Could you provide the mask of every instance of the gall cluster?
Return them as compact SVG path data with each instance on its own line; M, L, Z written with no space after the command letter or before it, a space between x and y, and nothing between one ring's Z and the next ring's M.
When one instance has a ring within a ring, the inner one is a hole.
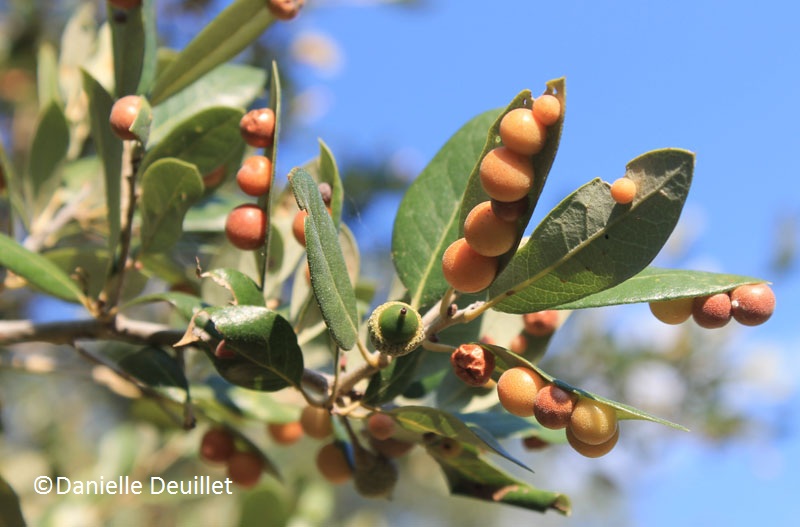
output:
M531 158L541 151L547 139L547 127L557 123L561 114L561 103L554 95L544 94L534 100L532 108L517 108L505 114L500 122L499 133L503 145L489 151L482 160L478 171L482 187L490 199L478 204L469 212L464 224L464 236L451 244L443 253L442 266L445 279L454 289L466 293L476 293L486 288L493 282L498 270L500 256L513 249L517 242L518 230L517 221L528 211L528 196L533 187L535 174Z
M664 323L673 325L682 323L691 317L699 327L710 329L725 327L732 318L744 326L753 326L762 324L770 318L775 308L775 295L769 286L764 283L741 285L731 291L706 296L682 298L664 301L653 302L649 304L651 311L656 318Z

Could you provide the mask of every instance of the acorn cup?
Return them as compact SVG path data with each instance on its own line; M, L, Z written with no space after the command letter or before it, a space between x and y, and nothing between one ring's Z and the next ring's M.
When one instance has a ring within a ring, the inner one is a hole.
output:
M420 346L425 337L422 319L419 313L409 305L402 302L394 301L385 303L375 309L368 321L368 329L371 342L377 351L392 356L400 356L408 354Z

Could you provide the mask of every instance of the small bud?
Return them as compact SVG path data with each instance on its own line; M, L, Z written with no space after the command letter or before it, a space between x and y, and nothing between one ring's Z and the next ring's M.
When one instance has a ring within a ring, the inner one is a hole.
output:
M471 386L483 386L490 379L495 367L495 358L493 354L477 344L461 344L451 355L450 360L454 372L462 381Z
M407 354L415 350L425 338L422 320L418 312L409 305L402 302L395 302L384 303L376 309L369 318L368 325L370 339L376 350L391 356L398 356Z

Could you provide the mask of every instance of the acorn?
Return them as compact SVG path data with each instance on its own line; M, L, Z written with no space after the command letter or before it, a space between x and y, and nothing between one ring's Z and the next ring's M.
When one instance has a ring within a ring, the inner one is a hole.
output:
M410 353L420 346L425 337L421 315L408 304L402 302L394 301L385 303L375 309L368 321L368 326L370 339L375 349L385 354L393 356L400 356Z

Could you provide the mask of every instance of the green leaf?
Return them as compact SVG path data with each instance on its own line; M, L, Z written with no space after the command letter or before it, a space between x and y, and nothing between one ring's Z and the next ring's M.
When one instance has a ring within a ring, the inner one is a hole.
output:
M231 173L238 170L244 150L244 144L241 139L238 124L243 114L241 109L222 107L212 107L190 117L177 126L159 143L148 151L142 163L141 171L162 158L176 158L195 165L202 176L208 176L213 172L221 170L223 174L219 178L221 183Z
M265 301L262 293L253 280L243 273L234 269L216 269L202 274L201 277L206 278L210 278L217 284L226 289L232 294L234 305L248 305L264 307Z
M121 356L115 353L112 357L123 370L147 385L153 387L176 387L186 390L188 389L188 381L178 361L162 349L153 347L147 347L124 352Z
M318 181L330 184L332 191L331 201L330 205L331 211L331 215L338 230L342 212L344 194L344 189L337 164L332 152L326 143L320 139L319 174Z
M566 495L538 489L507 474L468 449L465 449L456 456L448 457L434 454L434 458L443 470L452 494L497 503L501 503L541 512L553 510L568 516L571 511L570 500Z
M448 363L448 367L444 369L445 373L435 387L435 407L452 412L468 412L487 409L498 404L494 388L470 386L457 377L453 372L453 368Z
M69 127L63 111L57 102L53 101L46 106L41 115L33 139L28 168L32 198L37 210L42 209L60 184L60 174L59 167L66 157L70 139Z
M238 193L234 193L231 189L220 189L204 199L199 203L188 211L184 221L184 232L209 233L223 233L228 213L234 208L242 203L242 195Z
M368 404L377 406L394 400L397 396L402 395L411 383L423 358L430 353L421 348L408 354L397 358L387 367L375 373L371 378L364 396L364 400Z
M186 258L197 257L197 246L187 248L188 254L181 251L187 244L180 243L175 251L163 253L140 254L138 260L142 265L144 270L150 277L159 279L174 290L193 293L200 288L196 275L196 269L192 269L186 266ZM184 218L184 232L187 232L185 228L186 218Z
M144 0L141 6L122 11L120 16L109 16L109 24L111 29L114 60L114 66L115 90L118 97L131 94L143 94L147 92L152 84L155 76L156 66L157 39L155 17L155 9L153 0Z
M61 103L61 95L59 86L58 63L57 53L54 46L47 42L43 42L38 49L37 58L37 90L38 100L40 107L45 106L52 102Z
M547 381L552 383L563 389L579 396L589 398L603 403L615 409L618 419L646 420L684 431L689 431L685 427L653 415L628 405L614 401L570 385L562 380L554 378L524 358L510 351L498 346L485 344L480 345L492 352L495 356L497 365L497 371L501 372L513 367L525 367L535 371Z
M235 418L241 417L246 415L245 410L237 404L234 399L235 393L241 389L215 373L204 379L201 384L192 384L191 388L194 404L203 410L204 413L213 419L223 420L223 416L231 416Z
M187 320L191 320L196 313L209 306L201 299L195 295L174 291L139 296L120 307L123 311L128 308L137 305L156 302L166 302L174 306L181 316Z
M534 171L534 183L528 195L529 205L526 212L517 221L517 239L513 249L500 257L499 269L502 270L513 255L516 248L535 209L557 152L565 115L566 103L565 78L560 78L547 83L547 93L556 96L561 104L561 115L558 121L547 128L547 138L545 144L539 153L531 157L531 161ZM499 134L500 124L506 113L518 108L532 108L534 98L530 90L525 90L519 94L515 98L497 118L489 130L489 135L483 150L469 178L461 205L459 217L459 236L463 236L463 228L466 218L473 208L480 203L491 199L483 189L480 179L480 160L492 150L502 144Z
M152 123L152 109L148 100L144 97L140 97L140 107L135 119L129 129L139 140L146 147L149 141L149 136Z
M530 470L526 465L512 456L492 437L477 433L454 415L435 408L423 406L405 406L389 410L386 414L390 416L405 430L419 435L433 434L437 436L450 438L481 451L490 450L525 469Z
M286 248L281 233L272 225L270 224L268 245L267 278L269 283L270 279L275 279L272 281L274 289L279 289L283 283L283 278L279 278L284 268L284 263L286 259ZM269 295L265 297L269 298Z
M0 477L0 527L21 527L27 525L21 511L19 498L12 488L4 478Z
M54 264L42 256L26 249L11 238L4 234L0 233L0 266L4 267L25 279L32 286L47 294L72 302L86 303L86 299L77 284L65 273Z
M66 24L60 38L59 68L62 72L76 69L81 66L89 63L94 59L94 55L101 44L98 39L97 16L97 7L94 2L84 2L77 5ZM62 73L58 81L62 89L78 80L70 74L65 75Z
M292 517L292 512L290 508L292 500L286 487L274 479L265 479L254 489L245 494L242 500L238 526L245 527L256 525L264 527L282 527L289 524Z
M291 320L301 342L306 342L311 338L324 332L327 327L315 298L311 284L306 275L307 270L305 265L296 266L295 276L293 282L289 310L289 319ZM351 283L355 282L359 275L360 258L356 241L353 234L345 224L340 224L339 237L339 244L342 250ZM326 342L326 344L333 344L333 342ZM367 311L365 307L361 312Z
M236 0L212 20L184 49L178 56L157 78L152 91L151 100L156 105L189 85L217 66L233 58L255 40L274 20L263 0Z
M646 267L643 271L614 287L567 304L557 306L558 309L580 309L634 303L645 303L682 298L704 296L730 291L741 285L765 282L757 278L737 275L707 272Z
M96 298L104 288L109 263L108 250L103 247L79 246L64 246L40 254L48 260L53 263L63 272L69 275L74 273L82 276L79 280L84 291L91 297ZM124 285L132 285L131 275L135 274L135 270L131 270Z
M498 411L459 413L453 414L475 430L475 427L479 427L498 439L503 439L511 437L525 437L536 436L551 444L558 444L567 442L564 430L552 430L543 427L532 418L527 419L504 412Z
M458 236L461 200L467 185L468 178L481 154L486 140L487 131L499 114L501 110L492 110L475 117L456 132L438 152L408 189L399 206L393 229L392 242L392 258L399 277L408 290L411 305L417 309L436 301L449 287L442 274L441 259L446 247Z
M288 321L276 313L263 307L253 306L229 306L223 308L206 310L210 320L206 325L208 331L224 340L229 347L237 352L236 357L229 359L213 358L215 366L223 377L237 385L261 391L275 391L290 386L299 387L303 372L303 357L294 332Z
M358 318L355 294L348 273L335 226L322 201L317 185L308 173L301 168L294 168L290 174L290 183L299 207L308 212L305 228L307 256L311 274L312 287L324 319L333 338L342 349L349 350L355 345L358 337Z
M339 227L339 241L343 254L346 266L351 283L357 283L360 277L361 265L361 258L357 241L354 234L346 224L340 222Z
M92 139L103 163L106 200L108 215L109 234L108 243L110 253L114 254L119 238L121 223L121 184L122 142L113 134L109 121L109 117L114 101L111 95L87 72L83 70L83 80L84 88L88 97Z
M647 153L628 163L626 176L634 180L638 188L636 197L631 205L617 205L611 197L608 183L595 179L571 194L545 217L526 243L489 288L490 306L501 311L519 314L538 311L577 300L617 285L640 271L652 261L668 238L677 222L689 190L693 171L694 156L690 152L676 149L665 149Z
M4 145L0 142L0 197L7 190L10 202L18 218L22 221L23 225L27 228L29 223L29 214L25 205L22 190L23 186L19 180L19 176L16 172L7 155ZM6 221L9 234L13 234L14 221Z
M237 64L223 64L210 72L178 93L153 108L153 121L150 142L151 146L158 144L177 126L205 110L214 107L223 107L240 108L248 107L263 90L266 75L263 69Z
M155 162L146 169L142 178L142 197L140 205L142 217L141 241L143 252L161 252L171 249L181 236L183 219L186 212L202 195L203 185L200 175L194 165L175 159L166 158Z
M280 76L277 66L277 62L273 61L271 70L269 96L269 106L274 112L275 120L272 146L265 149L264 155L271 160L272 173L270 175L274 185L277 163L278 145L282 120L280 116L282 112L282 96ZM268 229L262 250L255 251L256 264L258 271L258 281L260 288L264 288L270 260L271 240L271 233L272 229ZM271 191L259 197L257 202L267 218L272 218L271 206L275 193Z

